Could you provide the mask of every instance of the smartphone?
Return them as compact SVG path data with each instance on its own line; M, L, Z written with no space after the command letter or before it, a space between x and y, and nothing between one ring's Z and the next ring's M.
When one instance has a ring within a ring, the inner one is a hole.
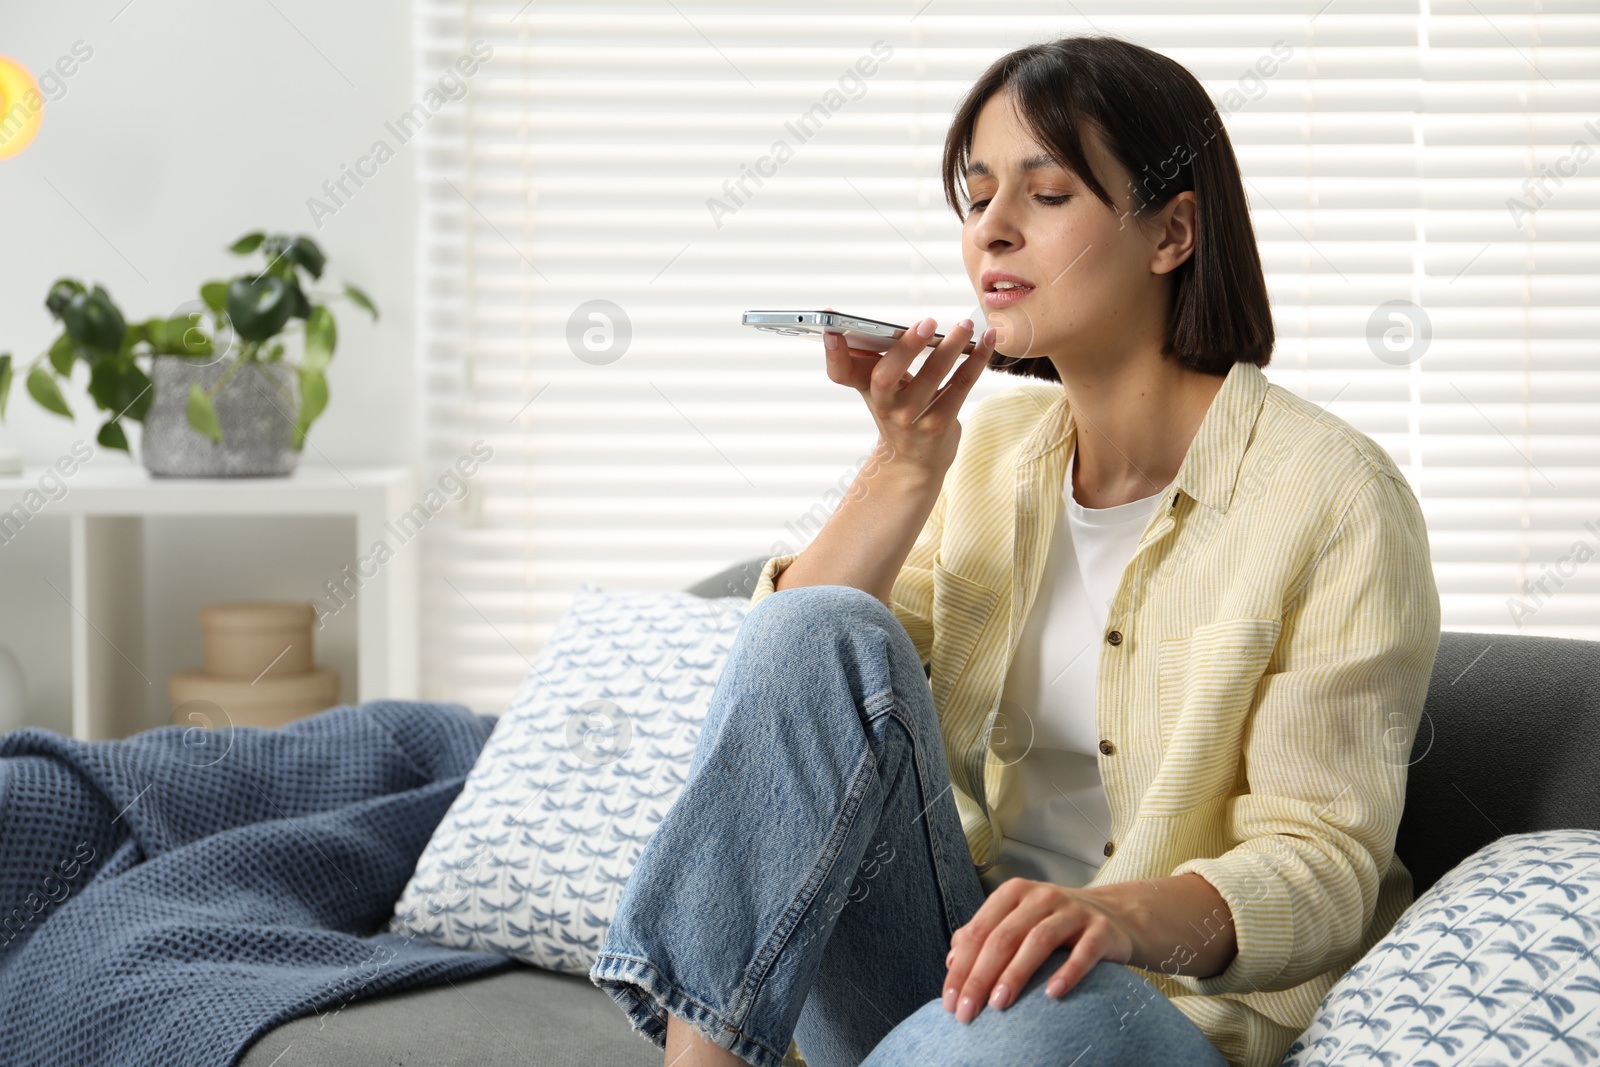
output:
M843 333L849 347L883 353L906 332L907 327L861 316L820 310L754 310L745 312L742 319L744 325L767 331L792 335L818 335L828 332ZM965 344L963 352L971 354L983 329L982 325L975 323L974 337ZM933 347L943 340L944 334L934 333L927 341L925 347Z

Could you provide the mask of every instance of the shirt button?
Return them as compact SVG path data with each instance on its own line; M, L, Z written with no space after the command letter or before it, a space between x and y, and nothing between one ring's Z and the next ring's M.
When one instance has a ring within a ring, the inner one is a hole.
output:
M1105 755L1113 755L1115 751L1113 743L1106 739L1099 740L1099 751Z
M1120 645L1122 638L1120 631L1116 630L1112 630L1107 635L1106 639L1108 643L1114 646Z
M1104 846L1103 851L1104 856L1109 857L1111 856L1114 850L1114 846L1113 842L1108 840Z

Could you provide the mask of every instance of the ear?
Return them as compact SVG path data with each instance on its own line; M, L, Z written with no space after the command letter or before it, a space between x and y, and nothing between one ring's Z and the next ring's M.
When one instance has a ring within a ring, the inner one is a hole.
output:
M1160 274L1171 272L1188 260L1193 253L1197 232L1197 201L1193 190L1186 190L1177 194L1162 210L1155 221L1156 241L1152 248L1150 267L1151 273Z

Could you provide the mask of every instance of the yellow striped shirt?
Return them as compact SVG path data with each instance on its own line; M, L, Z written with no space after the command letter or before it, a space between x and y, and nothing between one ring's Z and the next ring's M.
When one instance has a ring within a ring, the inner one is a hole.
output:
M1257 366L1239 362L1216 394L1160 508L1141 538L1110 607L1098 675L1099 765L1113 819L1107 857L1089 886L1196 872L1215 887L1230 907L1238 952L1223 973L1204 979L1175 973L1221 923L1202 922L1159 968L1142 973L1189 1016L1233 1065L1273 1067L1309 1022L1321 997L1393 924L1414 897L1410 874L1392 850L1405 798L1407 766L1439 639L1440 610L1422 511L1408 483L1385 450L1346 422L1268 381ZM996 721L1003 684L1058 520L1075 425L1060 384L1031 382L981 400L964 415L962 439L931 514L892 587L891 606L926 662L964 832L979 871L993 863L999 831L987 804L1016 758L1002 754ZM767 559L750 605L771 594L776 577L798 552Z

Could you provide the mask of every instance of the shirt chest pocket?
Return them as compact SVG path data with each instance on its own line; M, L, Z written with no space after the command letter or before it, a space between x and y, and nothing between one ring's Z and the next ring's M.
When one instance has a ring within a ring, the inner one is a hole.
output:
M1141 809L1151 814L1183 812L1232 789L1242 759L1244 731L1260 681L1281 634L1281 619L1235 618L1220 620L1195 629L1190 635L1158 642L1159 720L1164 752L1160 770L1143 798Z
M935 580L935 600L931 682L935 703L942 710L946 708L953 687L960 681L994 614L999 601L998 593L986 586L935 562L933 568Z

